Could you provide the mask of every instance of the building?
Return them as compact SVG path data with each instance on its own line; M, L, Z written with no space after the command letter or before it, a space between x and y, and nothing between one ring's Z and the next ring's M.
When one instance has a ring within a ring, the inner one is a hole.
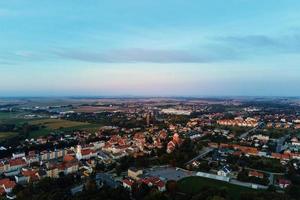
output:
M180 134L175 133L173 136L173 138L167 145L167 153L172 153L175 149L177 147L181 145L182 143L182 141L179 135Z
M254 127L258 126L258 122L257 120L252 118L247 118L245 121L244 119L239 117L240 118L231 119L227 119L219 120L216 122L220 125L227 126L233 126L250 127Z
M257 171L251 171L253 170L249 171L248 176L250 177L254 177L262 179L264 178L264 174Z
M123 187L128 189L131 190L133 185L133 184L136 182L130 179L123 179L122 182Z
M217 173L218 176L222 176L227 177L231 172L232 170L228 167L230 166L223 166Z
M166 190L165 183L157 177L147 177L140 180L140 182L142 182L149 186L150 187L155 187L160 191L162 192Z
M16 185L16 183L7 178L3 179L0 179L0 192L3 194L11 193L14 188Z
M172 108L168 108L170 109L163 109L162 108L161 113L166 114L181 115L189 115L193 112L189 110L180 110Z
M134 180L139 180L141 175L143 175L143 170L134 168L129 168L128 171L128 177L132 178Z
M89 148L83 149L82 148L79 144L76 149L76 157L78 160L87 159L93 158L97 157L97 152L94 150Z
M290 186L291 185L291 181L286 179L279 179L278 182L280 188L284 189Z

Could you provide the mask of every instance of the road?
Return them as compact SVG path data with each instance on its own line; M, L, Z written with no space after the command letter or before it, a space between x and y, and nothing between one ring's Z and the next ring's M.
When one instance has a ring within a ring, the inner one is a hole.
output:
M249 133L253 132L257 129L258 129L259 126L257 126L252 129L244 133L237 138L242 139L247 137Z
M190 164L195 161L201 158L202 158L212 151L213 151L213 148L208 147L204 147L201 151L198 156L195 157L186 163L186 165Z
M284 174L285 173L280 173L272 172L261 170L254 169L247 167L244 169L255 171L261 172L267 174L269 174L269 185L271 185L275 184L274 176L277 175L283 176Z
M256 184L246 182L242 182L235 179L232 179L228 182L235 185L243 186L241 187L246 187L254 189L268 189L268 186L267 186ZM258 188L254 188L253 186L254 185Z

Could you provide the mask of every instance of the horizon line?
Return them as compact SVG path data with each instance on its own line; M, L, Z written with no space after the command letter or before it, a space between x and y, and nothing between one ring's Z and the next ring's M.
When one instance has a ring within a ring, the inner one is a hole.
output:
M98 98L102 99L109 98L113 99L122 98L129 98L127 99L134 98L199 98L197 99L206 98L300 98L300 96L284 95L232 95L165 95L167 96L159 95L24 95L20 96L0 96L0 99L9 99L14 98L18 99L23 98L71 98Z

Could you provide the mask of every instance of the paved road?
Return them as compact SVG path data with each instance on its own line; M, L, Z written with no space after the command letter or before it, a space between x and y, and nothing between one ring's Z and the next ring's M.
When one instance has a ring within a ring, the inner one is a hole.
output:
M252 132L254 132L257 128L258 130L258 126L256 127L255 127L252 129L244 133L237 138L241 139L246 138L248 135L249 134Z
M208 147L204 147L200 152L199 155L187 162L186 165L191 163L201 158L202 158L212 151L213 151L213 148Z
M164 180L164 181L171 180L175 180L177 181L186 177L193 176L197 175L196 174L196 172L185 170L180 168L176 168L167 166L163 166L159 167L154 167L147 169L144 170L144 174L147 176L153 176L158 177Z
M250 188L257 189L268 189L268 186L267 186L256 184L246 182L242 182L235 179L231 179L229 183L236 185L237 185ZM253 188L253 186L254 185L258 188Z
M274 179L274 175L284 175L284 173L276 173L267 171L254 169L246 167L245 169L250 170L261 172L267 174L269 174L269 185L270 185L274 184L275 180Z

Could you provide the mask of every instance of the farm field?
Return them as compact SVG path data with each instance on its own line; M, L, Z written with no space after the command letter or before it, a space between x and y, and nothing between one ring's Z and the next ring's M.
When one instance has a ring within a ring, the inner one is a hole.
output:
M37 119L39 120L34 120L30 121L30 124L34 125L38 125L45 126L36 131L32 131L29 136L31 138L38 138L36 137L47 135L54 131L64 131L83 130L87 130L92 131L97 130L102 126L98 124L92 124L85 122L79 122L66 120L60 119Z
M34 120L30 122L30 124L37 125L42 125L46 127L46 128L53 129L69 128L74 127L86 125L89 125L89 123L82 122L78 122L66 120L58 119L37 119L39 120Z
M196 194L204 187L222 188L226 188L231 198L235 199L239 199L240 195L240 193L245 192L249 192L254 191L252 189L240 186L234 185L224 182L210 179L201 177L189 177L183 179L178 182L179 189L183 192L191 195Z
M30 119L26 119L24 116L27 114L31 114L30 113L20 112L0 112L0 123L9 123L20 124L25 123L29 121L30 121Z
M0 141L6 139L17 135L19 133L13 132L0 132Z

